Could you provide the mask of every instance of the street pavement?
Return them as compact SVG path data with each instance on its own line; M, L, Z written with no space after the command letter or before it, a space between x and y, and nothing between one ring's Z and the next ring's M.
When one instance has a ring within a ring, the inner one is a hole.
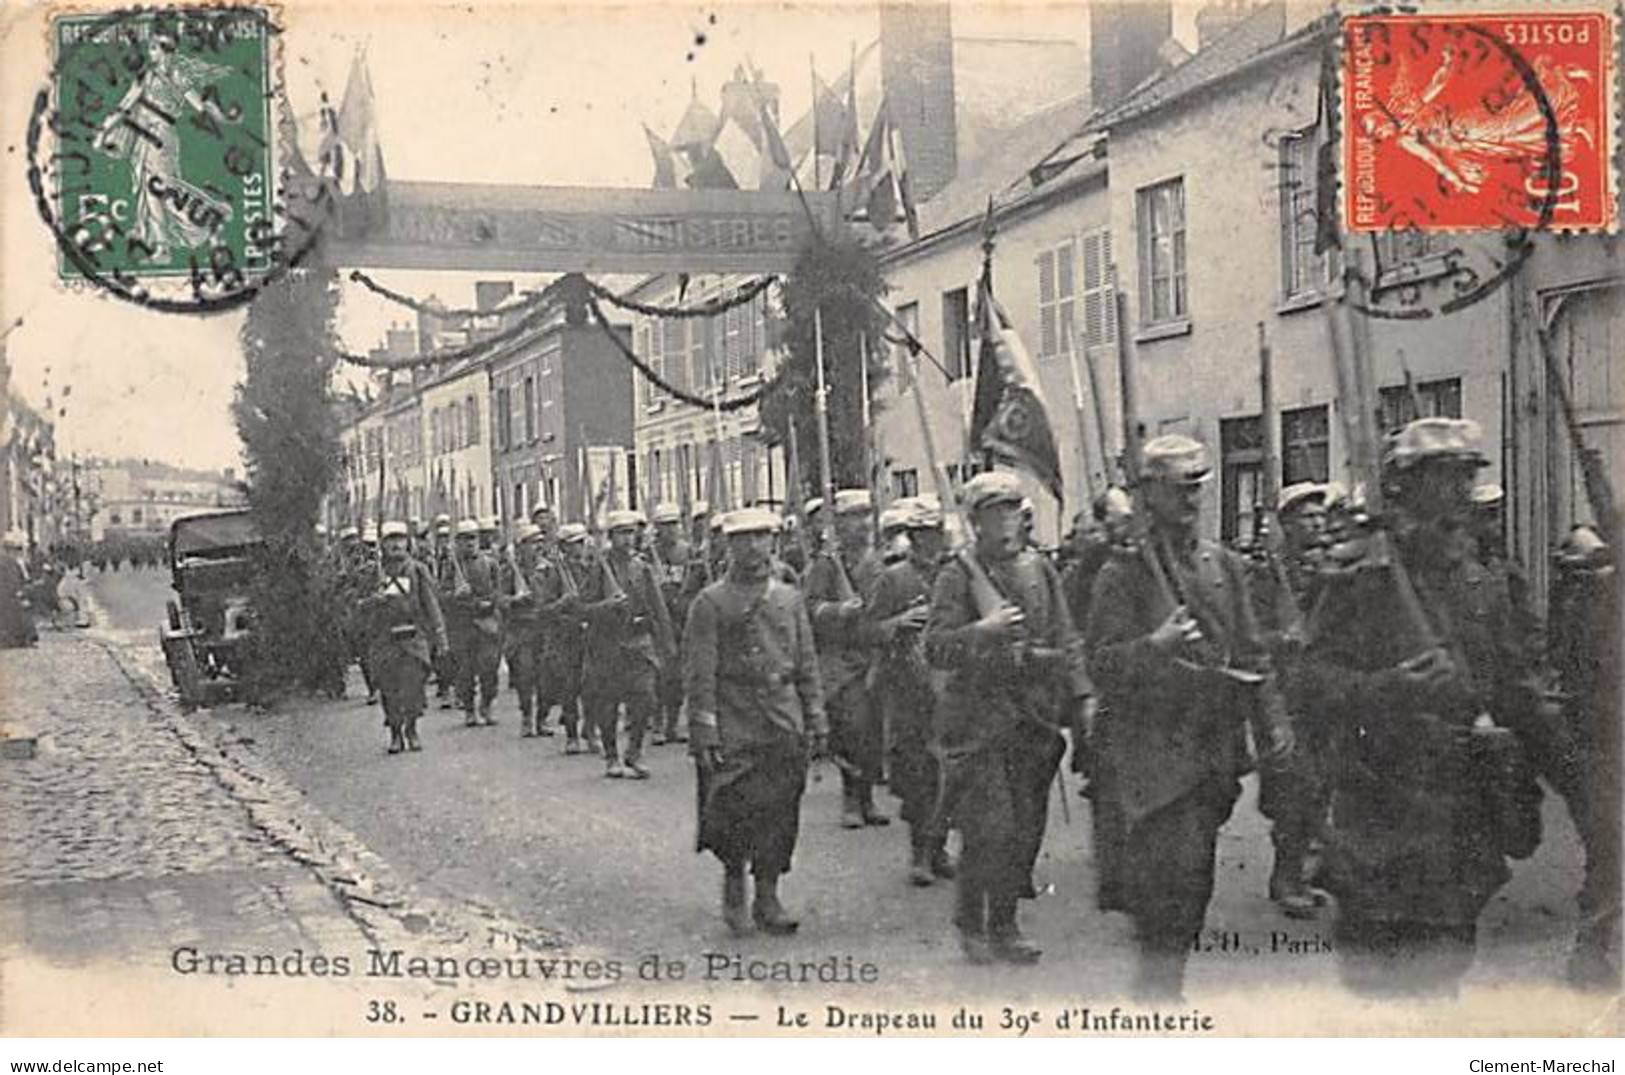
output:
M951 937L949 886L915 889L905 881L906 837L901 824L853 832L840 828L838 774L820 766L804 800L801 844L783 894L803 925L795 938L730 938L718 919L720 871L713 858L693 852L693 770L680 745L650 748L651 781L607 780L597 757L562 755L563 738L521 739L513 694L504 691L495 728L465 729L460 713L432 708L422 723L423 753L388 756L380 708L366 705L355 674L347 700L297 700L257 714L235 705L181 717L172 704L149 697L165 676L155 637L168 587L161 572L124 572L91 579L99 621L89 634L49 634L37 650L0 653L7 713L26 713L49 745L34 762L5 762L0 777L7 868L0 894L6 937L58 956L119 952L150 960L182 936L206 936L225 908L245 916L258 946L337 946L394 935L484 934L635 962L650 953L687 964L692 986L711 958L715 990L764 989L733 982L726 959L852 960L876 964L880 984L906 994L1023 1003L1043 997L1115 997L1125 991L1133 961L1128 921L1095 910L1088 804L1072 779L1052 796L1049 832L1038 868L1041 898L1022 906L1023 928L1046 952L1039 968L968 967ZM1329 923L1288 921L1264 896L1270 844L1251 782L1222 836L1208 947L1191 960L1191 1000L1262 988L1336 989ZM1496 898L1482 920L1480 955L1468 988L1511 982L1543 987L1558 981L1574 923L1580 857L1571 825L1549 795L1545 843ZM204 771L198 759L217 747L231 763Z

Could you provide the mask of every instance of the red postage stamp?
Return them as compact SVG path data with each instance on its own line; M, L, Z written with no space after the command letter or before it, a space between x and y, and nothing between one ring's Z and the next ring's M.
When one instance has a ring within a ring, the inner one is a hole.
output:
M1611 13L1532 7L1528 13L1481 12L1352 15L1343 22L1343 196L1345 225L1350 231L1528 229L1611 231L1617 226L1614 129L1615 27Z

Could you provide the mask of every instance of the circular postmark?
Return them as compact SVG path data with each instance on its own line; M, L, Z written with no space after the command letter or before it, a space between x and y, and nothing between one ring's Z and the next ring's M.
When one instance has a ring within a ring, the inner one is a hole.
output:
M1500 27L1482 16L1402 14L1351 18L1345 21L1344 116L1345 216L1363 299L1355 304L1370 317L1404 320L1446 316L1484 299L1515 275L1531 253L1534 233L1551 228L1564 196L1565 124L1573 102L1554 102L1542 76L1563 75L1543 54L1532 61Z
M265 10L245 6L211 6L56 15L49 26L55 55L48 82L35 95L27 132L28 178L37 211L56 241L59 279L70 285L87 285L159 313L213 314L243 306L267 285L311 256L332 209L333 185L288 162L297 160L293 122L277 72L280 31Z

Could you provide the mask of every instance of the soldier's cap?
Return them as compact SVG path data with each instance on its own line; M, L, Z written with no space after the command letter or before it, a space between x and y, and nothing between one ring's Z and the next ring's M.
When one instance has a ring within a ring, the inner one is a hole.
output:
M1133 516L1133 501L1128 491L1116 485L1109 487L1095 498L1091 508L1091 513L1097 521L1129 517Z
M1611 562L1611 550L1592 526L1580 525L1571 529L1556 550L1555 556L1560 566L1575 568L1604 566Z
M572 544L587 540L589 536L588 529L581 523L566 523L559 528L558 538L561 543Z
M1440 417L1415 419L1387 438L1383 450L1381 463L1384 468L1404 470L1426 462L1444 462L1479 467L1489 465L1481 450L1482 434L1479 424L1471 420Z
M380 532L382 537L386 539L394 537L409 537L409 532L407 523L396 521L388 521L383 524Z
M361 539L364 544L376 544L378 540L378 533L376 527L369 525L361 531Z
M464 519L456 524L455 533L459 537L472 536L477 537L481 529L479 523L472 519Z
M500 528L500 522L496 516L488 516L479 520L478 527L478 532L485 533L496 533Z
M520 523L515 530L515 543L523 543L540 539L543 532L541 528L529 523Z
M20 549L26 547L26 537L21 530L13 528L5 531L0 538L0 545Z
M835 512L838 516L871 512L873 505L872 493L866 488L847 488L836 491L834 500Z
M708 525L711 531L720 531L722 526L722 520L729 513L725 512L720 512L710 516L708 520Z
M883 533L906 528L909 509L909 498L901 498L894 501L879 513L879 529Z
M1142 473L1145 480L1164 481L1176 484L1193 485L1205 481L1211 474L1211 465L1207 448L1199 441L1185 434L1169 433L1154 438L1144 444Z
M1020 481L1014 474L1006 471L985 471L974 476L964 486L962 496L966 509L972 513L994 504L1019 504L1025 497Z
M655 524L679 523L681 519L681 513L677 506L663 503L656 507L651 515L651 521Z
M642 512L633 510L619 509L608 512L605 518L605 527L607 531L640 527L644 525L646 520Z
M779 515L771 509L755 506L724 513L720 516L722 533L727 537L739 534L776 533L779 529L781 524Z
M318 537L324 537L328 536L329 531L327 526L324 524L319 522L315 525L314 532Z
M1500 507L1505 501L1505 491L1500 485L1493 483L1484 483L1475 486L1471 492L1471 503L1475 508L1486 509Z
M344 527L340 532L338 536L340 541L347 541L359 539L360 533L358 528L352 525Z
M450 514L442 513L435 516L433 522L434 528L449 528L452 522Z
M909 530L936 529L941 528L944 522L943 514L939 501L935 496L925 494L897 501L895 505L903 507L903 520L900 525Z
M543 503L535 506L530 513L530 518L534 520L539 515L546 514L551 515L553 511L551 505Z
M823 505L823 501L822 497L813 497L805 502L803 509L803 514L810 517L820 511Z
M1288 514L1311 501L1317 499L1324 505L1329 501L1329 485L1310 481L1304 481L1291 484L1281 490L1278 499L1277 511L1281 514Z

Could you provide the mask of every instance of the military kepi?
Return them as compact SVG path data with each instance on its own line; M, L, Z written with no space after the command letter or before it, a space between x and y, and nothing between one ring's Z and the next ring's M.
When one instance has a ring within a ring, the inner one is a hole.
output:
M1206 480L1212 472L1207 449L1202 443L1186 435L1174 433L1156 437L1146 443L1143 449L1143 477L1147 480L1167 481L1177 484L1196 484Z

